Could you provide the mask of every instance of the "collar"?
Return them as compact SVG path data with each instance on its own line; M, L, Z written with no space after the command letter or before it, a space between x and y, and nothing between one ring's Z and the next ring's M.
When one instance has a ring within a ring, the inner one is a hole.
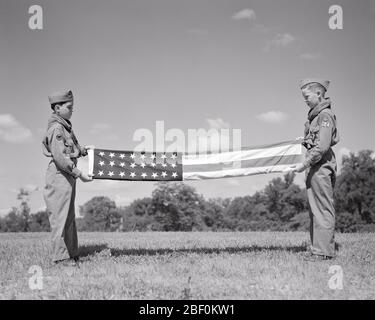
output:
M327 98L308 112L308 119L310 122L323 110L331 107L331 102L330 98Z
M53 124L58 123L64 126L68 132L71 132L72 130L72 125L70 121L63 118L55 113L53 113L50 118L48 122L48 130Z

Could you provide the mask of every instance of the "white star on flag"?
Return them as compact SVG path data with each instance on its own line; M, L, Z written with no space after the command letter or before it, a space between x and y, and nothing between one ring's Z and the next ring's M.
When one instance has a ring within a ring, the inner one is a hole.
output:
M175 165L177 164L173 163L171 164L172 168L175 168L177 166Z
M115 154L114 153L110 153L109 157L113 158L114 156L115 158Z
M135 158L135 154L133 153L129 156L133 159Z
M140 157L142 160L145 159L146 156L143 154L142 153Z
M141 167L143 168L147 165L145 163L141 163Z
M162 154L161 157L161 159L166 159L166 155L164 154Z
M137 165L133 162L130 166L133 168Z
M125 165L124 161L123 163L122 161L120 164L121 167L124 167Z
M177 176L177 172L173 172L172 175L173 178L176 178Z
M175 159L176 157L176 155L174 154L172 154L171 159Z
M158 174L154 172L152 175L152 176L154 179L159 176L158 175Z
M101 177L104 173L103 171L99 171L98 173Z
M145 173L143 173L141 174L142 178L148 177L147 176L147 174Z
M156 158L156 156L157 155L153 154L150 156L150 160L151 158L152 160Z
M124 172L120 172L119 176L120 175L122 177L126 174Z
M106 163L104 161L100 161L99 164L101 166L102 166Z
M111 171L109 171L108 175L111 176L113 176L115 174Z
M110 161L109 165L112 166L116 165L115 164L115 162L114 161Z
M163 167L165 168L167 165L168 164L163 163L162 166Z
M156 163L152 162L154 163L151 163L151 166L154 167L156 166Z
M100 157L101 156L104 156L106 154L103 152L99 152Z
M133 172L131 172L130 176L133 178L137 175Z
M122 160L125 156L125 154L120 154L120 156L119 156Z
M162 176L165 177L167 176L167 174L164 170L164 172L162 172Z

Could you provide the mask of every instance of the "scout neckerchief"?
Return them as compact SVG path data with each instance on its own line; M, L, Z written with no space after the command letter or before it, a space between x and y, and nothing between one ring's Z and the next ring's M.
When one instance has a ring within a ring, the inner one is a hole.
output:
M309 110L308 115L308 119L310 123L321 111L327 108L330 108L331 106L331 102L329 97L322 102L316 106L312 109Z

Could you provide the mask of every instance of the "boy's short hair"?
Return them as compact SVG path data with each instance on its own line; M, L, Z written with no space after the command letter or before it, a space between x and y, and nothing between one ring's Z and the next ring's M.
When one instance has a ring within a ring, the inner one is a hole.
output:
M317 91L321 92L321 94L324 98L326 92L326 88L319 83L315 82L312 82L303 87L302 89L308 89L314 92L315 93L317 93Z

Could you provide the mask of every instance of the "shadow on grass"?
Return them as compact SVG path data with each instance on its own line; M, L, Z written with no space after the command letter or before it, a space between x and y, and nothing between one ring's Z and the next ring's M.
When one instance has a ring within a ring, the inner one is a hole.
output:
M79 246L79 255L81 258L89 256L94 255L106 249L108 249L108 245L106 244L98 244L96 245L85 245Z
M307 251L307 245L303 244L298 246L256 246L234 247L212 248L203 247L201 248L177 248L173 249L169 248L159 248L155 249L149 248L126 249L108 248L108 244L98 244L96 245L84 245L79 247L80 257L86 257L100 253L101 251L110 249L111 255L115 257L122 256L139 256L166 255L176 253L184 253L191 254L191 253L204 254L237 253L266 252L272 252L277 251L284 252L299 253ZM336 243L334 248L339 251L340 245Z
M153 249L145 249L141 248L137 249L111 249L111 256L117 257L118 256L134 255L138 256L143 255L164 255L176 253L189 253L208 254L233 253L262 252L281 251L297 253L306 251L306 245L302 245L300 246L292 246L288 247L276 246L260 246L238 247L211 248L181 248L171 249L167 248Z

